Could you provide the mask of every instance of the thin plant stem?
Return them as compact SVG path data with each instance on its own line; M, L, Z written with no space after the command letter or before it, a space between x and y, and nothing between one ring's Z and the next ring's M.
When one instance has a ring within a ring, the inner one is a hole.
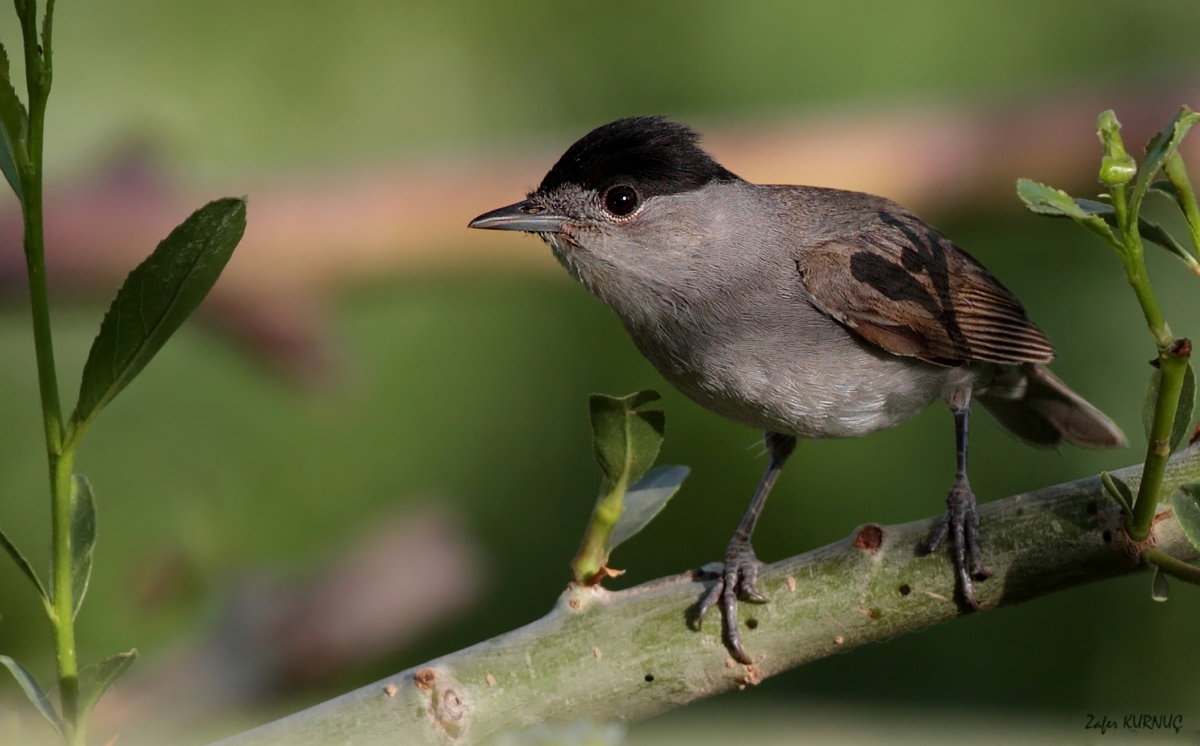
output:
M1155 296L1148 276L1144 260L1144 247L1138 228L1137 205L1128 204L1127 188L1123 183L1112 186L1113 203L1123 246L1122 259L1127 278L1140 304L1148 327L1160 352L1171 346L1173 340Z
M1158 549L1148 549L1143 554L1143 559L1147 564L1158 567L1162 571L1167 574L1189 583L1200 584L1200 567L1185 562Z
M1170 439L1181 390L1189 362L1191 343L1182 338L1160 353L1158 360L1161 374L1158 393L1148 443L1142 478L1127 531L1133 540L1140 542L1149 535L1159 500L1164 470L1170 453Z
M51 459L61 451L63 427L52 340L45 262L42 198L43 176L43 146L46 106L51 82L50 49L46 47L43 54L38 53L36 6L35 0L27 0L26 12L22 15L29 100L29 121L27 159L21 166L24 197L22 205L24 218L24 244L31 304L40 396L42 404L47 451Z
M628 488L626 478L622 477L613 487L609 494L596 505L585 536L577 553L571 564L577 583L590 584L598 577L603 577L602 573L608 558L606 548L614 526L620 518L623 508L625 495Z
M1140 542L1149 535L1159 498L1166 462L1170 454L1170 438L1191 350L1188 340L1174 340L1155 297L1144 263L1144 246L1137 226L1140 198L1130 200L1125 183L1112 186L1112 197L1122 244L1120 253L1128 281L1140 304L1148 327L1158 348L1158 365L1161 375L1141 481L1127 530L1132 540Z
M83 731L78 722L79 688L74 629L74 600L72 575L70 537L71 525L71 495L74 452L70 449L53 460L54 476L52 510L52 559L54 620L59 678L59 684L65 740L69 745L82 744Z
M61 451L63 426L53 349L44 253L42 202L41 154L39 141L37 150L30 148L31 169L22 174L24 197L24 242L30 297L39 388L44 425L46 449L51 461L50 468L53 479L53 458ZM31 133L36 130L35 120L31 111Z
M71 557L71 497L74 448L64 450L62 413L54 356L44 249L43 192L43 148L47 103L52 81L51 34L54 0L47 1L41 44L38 38L38 16L36 0L17 0L17 10L22 26L29 108L29 121L26 146L19 164L23 192L24 242L40 396L42 408L51 493L51 531L52 623L54 628L64 739L71 746L83 744L83 732L78 723L79 688L74 629L74 608Z

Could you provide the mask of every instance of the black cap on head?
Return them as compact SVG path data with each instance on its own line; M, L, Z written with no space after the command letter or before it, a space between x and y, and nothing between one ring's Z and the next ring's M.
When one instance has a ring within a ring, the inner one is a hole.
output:
M646 196L673 194L695 190L715 180L727 181L739 178L715 162L697 143L699 137L692 129L661 116L642 116L618 120L597 128L573 144L546 175L536 193L546 194L565 184L574 184L584 188L600 191L619 183L635 185Z

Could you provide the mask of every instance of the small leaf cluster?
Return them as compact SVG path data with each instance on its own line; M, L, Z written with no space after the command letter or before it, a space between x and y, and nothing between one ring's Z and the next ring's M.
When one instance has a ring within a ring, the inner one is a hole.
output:
M641 530L659 513L678 490L689 473L687 466L663 466L652 468L661 447L665 426L665 415L661 410L640 408L661 398L656 391L645 390L623 397L594 394L589 398L594 453L602 473L600 493L579 551L571 565L575 581L581 584L594 584L621 573L608 567L607 562L612 551Z
M1190 129L1200 120L1200 114L1185 107L1147 144L1140 168L1123 144L1118 120L1112 110L1101 113L1095 128L1103 148L1098 178L1110 191L1099 196L1102 201L1074 198L1064 191L1025 179L1017 180L1017 193L1029 209L1037 214L1058 218L1070 218L1100 238L1117 253L1138 301L1158 352L1143 402L1143 419L1147 440L1147 452L1137 496L1124 481L1104 472L1100 475L1106 491L1120 506L1125 517L1124 529L1135 543L1146 540L1155 518L1167 458L1186 440L1196 405L1196 377L1190 361L1191 341L1173 336L1159 307L1144 262L1143 239L1168 251L1200 277L1200 211L1178 147ZM1166 197L1182 211L1193 244L1190 250L1158 224L1139 215L1145 198L1151 191ZM1194 582L1200 581L1200 570L1151 548L1142 554L1142 560L1153 568L1152 597L1160 602L1168 597L1167 574ZM1200 549L1200 511L1194 500L1199 488L1180 490L1171 500L1177 517L1192 545Z
M1137 235L1165 249L1185 264L1194 273L1200 276L1200 262L1195 251L1189 251L1160 225L1139 215L1141 204L1148 192L1153 191L1171 198L1184 214L1195 246L1200 246L1200 214L1178 148L1185 135L1200 118L1200 114L1183 107L1170 124L1149 142L1141 171L1126 152L1120 136L1120 125L1112 111L1103 112L1097 120L1097 132L1105 149L1099 179L1110 188L1112 193L1099 195L1104 201L1074 198L1064 191L1023 178L1017 181L1017 193L1031 212L1050 217L1072 219L1102 239L1126 262L1140 258L1141 242L1127 241L1125 233L1135 226ZM1161 169L1168 176L1167 180L1152 180ZM1130 191L1128 186L1136 174L1136 181Z

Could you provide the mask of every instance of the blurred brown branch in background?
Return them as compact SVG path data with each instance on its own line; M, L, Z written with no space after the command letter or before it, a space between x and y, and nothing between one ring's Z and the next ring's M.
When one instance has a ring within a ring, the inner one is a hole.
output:
M280 177L278 181L213 185L208 189L163 178L146 152L127 153L102 172L48 192L46 229L48 272L57 297L108 297L124 276L204 195L229 191L249 194L252 219L241 246L205 306L206 318L274 366L302 380L320 380L334 363L321 301L331 289L424 270L502 268L520 272L544 272L554 265L551 255L518 236L474 235L465 229L466 220L489 206L514 201L538 182L571 135L566 132L540 152L358 170L347 173ZM1049 96L984 105L911 108L884 106L815 114L789 122L765 122L712 130L706 142L715 157L747 180L768 183L797 183L854 189L887 196L930 218L949 210L985 206L1019 206L1011 191L1020 174L1069 187L1093 182L1099 144L1077 136L1093 127L1095 112L1108 107L1118 111L1129 141L1145 141L1183 103L1200 102L1197 86L1096 90L1092 95ZM11 296L22 292L21 221L14 199L0 208L0 293ZM1184 157L1200 156L1200 141L1190 141Z

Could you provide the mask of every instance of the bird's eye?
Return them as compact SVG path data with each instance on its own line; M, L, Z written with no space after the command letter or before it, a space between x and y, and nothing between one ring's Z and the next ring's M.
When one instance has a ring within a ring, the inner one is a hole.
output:
M625 216L630 214L637 208L639 199L637 193L632 187L625 185L619 185L608 190L604 200L607 211L616 216Z

